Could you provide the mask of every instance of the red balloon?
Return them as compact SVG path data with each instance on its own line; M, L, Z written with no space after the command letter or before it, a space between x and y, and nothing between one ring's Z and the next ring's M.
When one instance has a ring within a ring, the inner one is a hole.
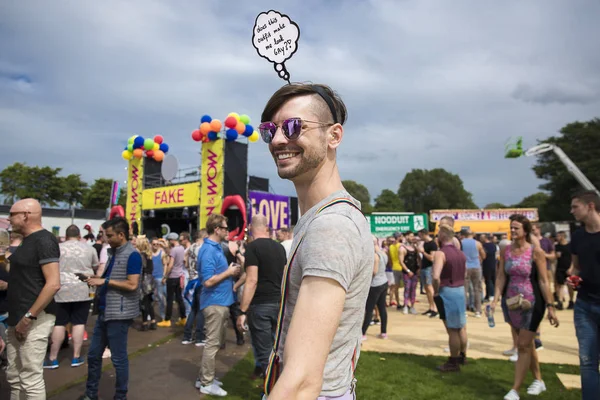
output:
M147 152L146 150L146 155L148 158L152 158L154 154L154 151L152 150L148 150Z
M229 116L231 117L226 118L225 122L225 126L228 128L233 129L235 128L238 122L233 116Z
M154 142L159 144L163 143L163 139L164 140L162 136L160 135L156 135L154 138Z
M192 132L192 139L197 142L201 141L203 136L199 129L197 129Z

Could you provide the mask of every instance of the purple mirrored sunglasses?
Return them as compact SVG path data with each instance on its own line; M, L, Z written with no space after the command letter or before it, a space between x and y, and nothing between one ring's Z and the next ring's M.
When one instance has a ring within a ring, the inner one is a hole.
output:
M325 123L314 121L303 120L300 118L290 118L282 121L281 127L283 134L288 141L294 141L298 139L302 132L303 123L305 122L323 125L334 125L331 123ZM258 128L262 138L265 143L271 143L275 137L278 127L274 122L269 121L260 124Z

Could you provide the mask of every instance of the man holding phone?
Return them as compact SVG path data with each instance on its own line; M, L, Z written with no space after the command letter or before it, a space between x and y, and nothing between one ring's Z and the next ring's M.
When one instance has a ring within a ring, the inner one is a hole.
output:
M240 265L232 263L228 265L220 243L228 236L227 218L220 214L211 214L207 220L206 227L208 236L198 254L198 274L203 285L200 297L200 309L203 313L205 322L206 340L198 379L196 381L196 386L201 393L223 397L227 395L226 391L221 388L222 383L215 378L215 359L225 337L225 324L229 316L229 306L234 303L233 282L233 277L240 274Z

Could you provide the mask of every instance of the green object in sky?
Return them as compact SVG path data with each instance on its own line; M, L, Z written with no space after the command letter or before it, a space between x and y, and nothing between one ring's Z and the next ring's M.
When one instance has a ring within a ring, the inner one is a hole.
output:
M513 144L508 143L505 148L505 158L518 158L524 155L524 153L522 145L523 140L522 137L518 137L515 143Z

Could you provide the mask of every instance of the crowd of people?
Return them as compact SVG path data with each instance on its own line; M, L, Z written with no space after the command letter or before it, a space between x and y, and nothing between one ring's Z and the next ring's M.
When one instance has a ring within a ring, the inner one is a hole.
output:
M600 392L599 358L600 294L600 199L595 192L584 192L573 197L571 213L584 226L574 233L569 244L566 232L558 232L556 243L541 234L539 226L520 215L510 217L510 237L478 234L465 229L457 236L452 217L440 220L435 238L427 231L397 233L382 241L372 235L358 203L342 186L335 155L342 141L347 111L340 97L325 85L296 84L283 86L267 101L259 130L273 157L280 177L294 182L302 215L295 228L271 233L266 216L254 215L245 242L229 241L228 218L217 213L209 216L203 229L193 232L170 233L163 237L133 236L128 220L117 217L105 222L98 236L84 235L75 224L67 228L64 243L42 227L42 208L35 199L23 199L11 206L12 241L6 264L0 270L0 353L6 352L7 378L11 387L11 398L45 399L43 368L58 369L57 352L70 338L73 343L72 367L85 364L80 352L90 311L96 317L87 357L88 376L82 400L97 400L103 357L110 357L115 369L115 399L127 399L129 375L128 331L138 317L141 332L176 326L184 327L182 344L204 347L197 378L193 384L201 393L224 397L228 393L215 375L215 363L230 321L239 345L243 344L248 331L255 360L254 377L264 378L264 400L304 398L348 400L356 398L356 380L354 374L369 325L380 324L379 339L387 339L388 308L404 314L416 314L416 290L427 296L428 306L422 317L439 318L447 328L450 357L438 370L444 373L459 372L468 362L467 316L483 317L482 305L487 301L490 319L499 305L513 335L513 348L505 352L515 363L514 385L504 398L516 400L529 369L535 379L526 392L537 396L546 390L536 353L543 348L539 332L544 315L556 327L568 286L569 308L574 308L584 400L597 399Z

